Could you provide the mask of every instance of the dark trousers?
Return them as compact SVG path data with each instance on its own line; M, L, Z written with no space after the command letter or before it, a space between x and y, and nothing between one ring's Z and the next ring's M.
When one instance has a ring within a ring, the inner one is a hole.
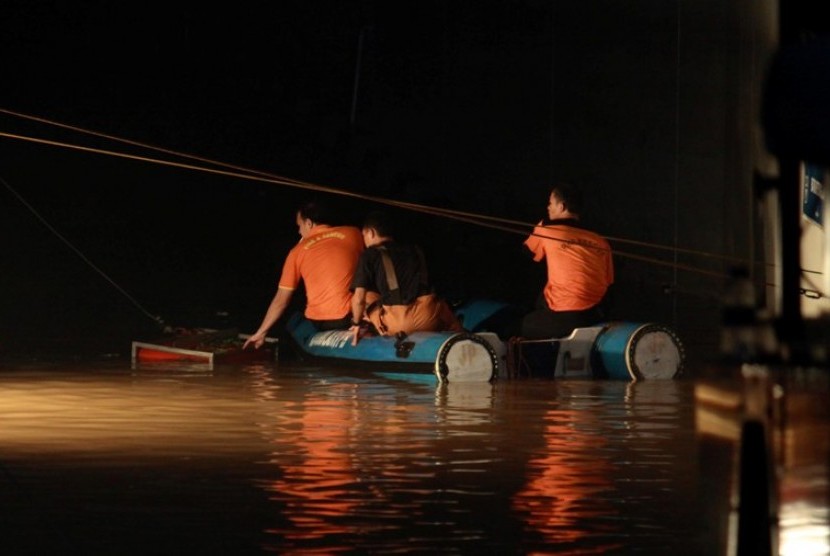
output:
M559 338L568 336L576 328L593 326L604 321L604 315L599 306L579 311L552 311L547 305L544 298L540 296L535 309L522 318L520 336L529 339Z
M340 319L332 320L314 320L308 319L321 331L343 329L348 329L351 325L351 313L350 313Z

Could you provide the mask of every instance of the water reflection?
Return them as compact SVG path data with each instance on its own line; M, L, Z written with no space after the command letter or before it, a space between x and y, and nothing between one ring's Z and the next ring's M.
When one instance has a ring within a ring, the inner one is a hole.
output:
M762 418L768 435L772 473L771 508L773 519L772 542L778 555L814 556L830 554L830 528L828 474L830 458L830 410L826 402L829 389L827 369L777 368L763 368L763 378L769 381L769 392L761 391L763 401L769 405L769 410L749 414L749 409L758 405L758 392L742 381L710 379L696 385L696 423L701 444L713 455L708 461L720 461L722 466L730 465L729 489L714 488L708 481L704 481L711 507L717 504L723 513L730 512L726 519L711 520L718 528L719 545L726 546L729 554L738 552L738 528L741 503L738 485L740 474L755 463L750 460L741 465L739 458L742 427L750 414L755 419Z
M827 508L830 503L830 485L828 485L828 466L830 455L825 448L828 431L826 426L818 435L808 437L808 446L803 446L799 449L803 454L809 450L816 459L812 461L801 461L797 464L784 462L777 468L777 478L779 555L784 556L830 556L830 513Z
M394 549L403 537L410 538L408 547L433 546L441 536L455 544L491 542L494 519L499 521L504 546L538 546L550 549L605 552L623 547L632 535L619 508L619 486L613 482L621 464L627 466L623 471L642 468L644 475L631 482L641 500L627 503L628 508L650 503L660 494L648 495L650 489L673 495L671 480L679 461L687 467L695 461L683 449L676 458L658 444L670 442L680 426L690 427L678 419L691 413L678 411L678 385L633 385L589 382L542 384L515 383L430 385L385 374L383 379L339 381L335 376L308 374L299 401L285 404L262 430L274 447L267 462L279 469L277 478L261 483L273 501L280 503L286 525L267 529L279 546L300 549L316 542L343 548L359 534L373 546ZM650 528L643 526L644 545L666 522L658 501L648 512L654 515ZM273 391L260 396L264 400L278 400ZM280 395L295 399L283 386ZM666 539L658 536L656 545L665 546ZM433 398L435 411L426 403ZM680 553L690 547L686 541Z
M781 556L830 556L830 468L830 408L826 402L830 393L830 376L825 369L802 369L797 372L787 373L778 380L784 394L782 416L777 447L779 486L779 539Z
M675 519L687 519L693 514L696 503L693 484L679 477L692 475L694 442L683 448L683 439L688 440L688 400L684 409L678 392L683 386L675 382L630 383L562 382L557 385L555 405L541 416L543 444L535 449L526 469L527 482L514 498L513 507L524 515L526 522L542 535L545 545L562 554L625 553L625 547L637 546L644 553L659 553L659 542L673 543L654 534ZM686 506L664 514L660 509L672 504L676 495L686 498ZM690 538L683 546L676 546L680 553L694 553L702 547ZM633 511L638 519L629 519Z
M289 527L268 529L269 533L284 535L288 539L314 539L347 532L349 527L338 524L338 519L351 514L360 503L360 496L350 488L359 482L358 472L349 450L353 412L348 406L324 400L309 399L299 403L288 403L283 406L283 413L274 425L273 434L279 438L278 443L289 446L291 451L279 446L270 456L267 462L279 466L282 472L280 477L263 485L272 500L284 503L285 514L290 523Z
M497 386L493 383L443 383L436 386L435 404L438 411L436 416L449 425L470 425L483 424L491 421L493 417L490 411L493 407ZM460 429L456 434L470 434L469 430Z
M601 517L614 517L614 511L603 497L597 495L611 488L611 466L606 458L590 455L603 452L607 447L607 439L597 434L597 428L591 421L597 419L588 408L548 410L543 417L543 446L531 456L526 469L527 482L513 498L513 508L522 514L528 526L541 534L546 544L560 552L592 535L585 523L589 520ZM608 546L594 547L594 553L604 553Z
M338 369L281 366L272 363L208 370L185 367L136 367L114 363L102 366L0 372L0 442L7 485L19 484L2 523L33 553L66 552L64 538L80 553L149 553L164 545L171 553L227 546L228 553L445 552L560 553L722 554L704 532L714 524L701 519L700 484L727 489L729 474L700 461L695 429L693 384L676 381L630 383L590 381L498 381L492 384L446 384L389 373L348 372ZM828 519L825 513L810 513L810 521L786 521L790 530L806 532ZM792 509L804 498L793 490L784 497ZM136 523L143 520L155 523L137 539ZM55 534L43 536L44 515ZM813 492L815 477L800 483Z
M493 491L467 486L463 475L470 472L479 473L487 460L471 453L478 450L479 440L467 447L459 443L442 444L449 437L457 437L460 431L456 426L445 428L429 401L447 394L436 394L436 386L390 380L339 380L336 376L309 376L296 395L286 392L285 384L279 393L294 400L281 406L279 414L270 413L269 423L261 423L261 430L272 448L267 461L275 477L260 482L272 501L279 504L284 523L267 528L274 548L307 550L323 540L330 551L345 550L358 535L371 546L400 550L402 539L409 538L408 546L436 546L436 534L458 544L451 514L459 510L458 499L468 496L482 499ZM486 540L483 521L478 532L466 531L471 540ZM259 397L274 399L273 393ZM437 517L445 511L448 517Z

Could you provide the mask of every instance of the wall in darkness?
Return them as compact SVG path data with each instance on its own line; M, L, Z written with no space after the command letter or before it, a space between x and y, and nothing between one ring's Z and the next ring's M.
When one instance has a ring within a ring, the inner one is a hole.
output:
M590 192L590 220L614 239L618 276L617 311L628 319L671 323L690 346L690 355L717 357L720 326L720 298L726 274L735 260L758 261L758 227L753 189L753 172L774 170L774 162L763 150L759 125L760 101L765 70L776 44L776 2L647 2L625 3L588 2L556 7L554 14L553 93L552 102L553 166L556 177L580 183Z

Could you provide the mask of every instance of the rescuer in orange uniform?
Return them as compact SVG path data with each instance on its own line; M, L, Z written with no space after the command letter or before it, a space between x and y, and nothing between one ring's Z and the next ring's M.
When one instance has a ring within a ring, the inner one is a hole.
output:
M582 196L579 190L569 184L559 184L551 189L548 207L548 218L540 222L523 244L530 252L535 263L545 259L547 267L547 281L535 309L523 317L521 325L521 337L535 339L567 336L576 328L599 324L605 317L601 306L614 279L614 269L611 249L605 238L580 226L579 218L582 207Z
M253 344L257 349L263 345L267 332L282 316L301 280L305 286L307 302L304 315L321 330L348 329L351 322L351 295L350 286L360 254L363 250L363 238L359 229L352 226L332 226L326 209L321 203L309 202L301 207L296 214L296 221L301 241L291 249L284 263L277 290L258 330L245 342L243 349Z

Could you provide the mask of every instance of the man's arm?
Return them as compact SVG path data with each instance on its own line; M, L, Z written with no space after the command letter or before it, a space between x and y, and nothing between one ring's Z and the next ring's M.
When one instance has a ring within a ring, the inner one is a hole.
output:
M245 349L252 344L258 349L264 344L267 331L277 322L284 312L293 295L293 290L285 288L279 287L269 307L257 332L247 339L242 349Z
M543 245L543 238L542 234L543 230L542 226L543 222L540 222L534 229L532 233L526 238L522 245L522 251L535 262L540 262L545 256Z
M363 317L366 305L366 289L362 287L356 287L353 293L351 302L352 310L352 320L353 324L349 330L353 332L352 345L357 345L360 338L360 324L363 319Z

